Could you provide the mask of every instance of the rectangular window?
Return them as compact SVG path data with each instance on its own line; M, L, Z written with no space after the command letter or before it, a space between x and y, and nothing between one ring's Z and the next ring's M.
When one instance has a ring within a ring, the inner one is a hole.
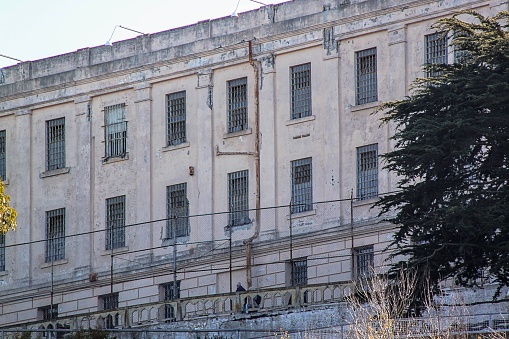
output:
M186 142L186 91L182 91L166 95L167 101L167 146L171 146L181 144Z
M117 292L115 293L110 293L102 295L99 298L99 305L100 309L102 306L102 310L113 310L118 308L119 306L119 293Z
M0 232L0 272L5 271L6 267L5 252L6 239L6 235Z
M39 316L39 320L48 321L50 321L58 318L58 305L54 304L54 305L45 306L38 309Z
M189 221L189 205L187 197L187 183L182 183L180 184L172 185L167 187L167 238L172 239L174 236L181 237L189 236L190 232Z
M4 130L0 131L0 180L6 180L6 132L7 131Z
M292 268L292 286L302 286L307 284L307 260L308 259L305 258L301 259L296 259L291 262Z
M356 59L355 57L356 65L356 105L360 105L376 101L378 100L377 89L377 53L376 48L372 48L365 50L356 52Z
M57 119L46 121L46 170L48 171L65 168L65 117Z
M378 196L378 144L370 144L372 145L363 146L357 148L357 200L366 200Z
M125 247L125 196L119 196L115 197L106 199L106 249L109 250L117 248Z
M45 262L51 262L59 260L63 260L65 257L65 208L55 209L57 210L46 211L46 251Z
M176 285L172 282L166 283L160 285L160 293L163 301L172 301L180 298L180 281L177 281ZM164 318L168 321L174 321L176 317L175 309L172 305L166 304L164 310ZM175 285L176 287L174 290Z
M291 78L291 119L296 119L313 115L312 114L311 97L311 63L301 64L290 68Z
M251 221L249 217L248 186L248 170L244 170L242 171L234 172L228 174L228 209L229 213L228 218L228 226L235 226L249 224Z
M292 186L291 213L297 213L312 210L313 208L312 204L313 200L312 187L312 158L307 158L291 161L291 181Z
M114 157L125 157L127 150L127 130L126 111L125 104L116 104L118 105L108 106L104 108L105 116L105 129L106 159Z
M447 35L443 32L439 32L431 34L425 36L425 64L447 64ZM441 75L439 72L426 72L428 77Z
M370 277L372 275L374 266L374 250L373 246L362 246L364 247L355 248L354 251L355 265L355 269L356 279L361 279Z
M246 77L238 79L229 81L228 82L228 133L231 133L246 130L248 129L247 102L247 78Z

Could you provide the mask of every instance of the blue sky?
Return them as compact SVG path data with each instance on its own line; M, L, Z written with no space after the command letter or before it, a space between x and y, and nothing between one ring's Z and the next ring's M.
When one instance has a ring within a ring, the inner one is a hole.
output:
M145 33L153 33L195 23L202 20L222 17L231 15L238 3L238 13L261 7L263 5L247 0L137 0L0 0L0 54L26 61L35 60L66 53L82 48L103 45L109 38L115 26L120 25ZM111 41L115 41L137 37L136 33L117 28ZM17 62L0 56L0 68L18 63ZM286 2L281 0L260 0L264 3L271 4Z

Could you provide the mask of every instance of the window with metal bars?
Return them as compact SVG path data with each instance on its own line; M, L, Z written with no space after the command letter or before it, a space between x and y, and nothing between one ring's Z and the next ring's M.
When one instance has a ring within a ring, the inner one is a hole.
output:
M186 91L181 91L179 92L173 93L166 95L167 103L167 146L171 146L180 144L186 142Z
M228 133L231 133L246 130L248 129L247 100L247 77L228 81L228 114L227 118L228 122Z
M187 183L182 183L180 184L172 185L167 187L167 238L172 239L175 235L178 237L190 236L189 217L189 205L187 197Z
M302 286L307 284L307 260L306 258L302 258L300 259L295 259L291 262L292 268L292 278L291 285L294 286Z
M370 277L372 275L374 266L374 249L372 245L370 246L365 246L354 249L355 269L356 279L361 279Z
M311 63L308 63L290 67L291 78L291 82L291 119L296 119L313 115L312 114L311 97Z
M177 280L176 289L174 289L174 282L165 283L160 285L160 289L163 301L172 301L180 298L180 288L181 282ZM174 320L176 316L174 307L171 305L165 305L164 312L164 318L170 321Z
M118 104L116 105L108 106L104 108L105 116L105 142L106 148L105 155L106 159L114 157L125 157L127 152L127 130L126 111L125 104Z
M39 319L45 321L50 321L58 318L58 307L57 303L52 305L44 306L45 307L40 307L38 310L39 315Z
M46 121L46 170L49 171L64 168L65 166L65 118L59 118L52 120Z
M3 271L5 271L6 265L5 254L6 236L6 235L0 232L0 272Z
M378 144L372 144L357 148L357 200L363 200L373 198L378 196Z
M435 33L426 35L425 38L426 53L425 56L425 64L447 64L447 35L443 32L437 32ZM440 75L440 72L436 72L428 71L426 75L428 77L436 76Z
M376 47L356 52L355 55L356 67L356 105L360 105L376 101L378 100L377 89L377 52Z
M46 211L46 251L45 262L55 262L53 261L61 260L65 258L65 208L55 209L57 210Z
M302 159L291 161L292 196L291 201L291 213L298 213L311 210L313 209L312 203L313 199L312 188L312 158L306 158Z
M112 250L110 249L120 248L125 246L125 196L120 196L106 199L106 250Z
M102 295L99 297L100 307L102 307L102 310L113 310L118 308L119 306L119 293L117 292L115 293L110 293Z
M6 132L7 131L4 130L0 131L0 180L6 180Z
M249 217L248 186L248 170L241 171L235 172L228 174L228 202L229 206L228 223L229 226L237 226L252 223Z

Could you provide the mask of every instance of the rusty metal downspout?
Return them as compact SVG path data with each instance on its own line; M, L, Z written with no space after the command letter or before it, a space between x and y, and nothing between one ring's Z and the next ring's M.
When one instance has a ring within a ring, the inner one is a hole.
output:
M254 96L255 124L254 128L255 132L255 149L254 154L255 162L256 194L255 209L256 213L255 230L254 234L249 238L244 241L246 248L246 272L247 288L249 289L252 285L251 262L251 255L252 241L258 237L260 232L261 213L260 208L260 133L259 125L260 123L259 108L259 74L260 70L258 61L253 60L252 40L250 40L248 45L249 51L249 62L254 71Z

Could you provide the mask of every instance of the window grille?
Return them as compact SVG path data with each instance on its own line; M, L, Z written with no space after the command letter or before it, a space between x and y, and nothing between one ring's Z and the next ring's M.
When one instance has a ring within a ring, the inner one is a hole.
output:
M125 247L125 196L119 196L107 199L106 200L106 249L109 250L117 248Z
M360 105L376 101L378 100L377 91L377 53L376 48L371 48L363 51L356 52L356 105Z
M46 321L50 321L58 318L58 305L54 304L55 305L51 305L39 308L40 320Z
M172 239L175 235L175 231L177 237L189 236L190 232L189 221L189 205L187 197L187 183L183 183L179 184L173 185L167 187L167 238Z
M372 145L363 146L357 148L357 200L366 200L378 196L378 144L370 144Z
M105 133L106 155L106 159L113 157L125 157L127 150L127 125L125 104L119 104L105 107Z
M186 142L186 91L182 91L167 95L167 146L171 146L180 144Z
M313 115L312 114L311 97L311 64L309 63L291 67L291 115L291 119L296 119Z
M247 102L247 78L245 77L239 79L228 81L228 133L231 133L246 130L248 129Z
M298 259L294 260L291 262L292 266L292 286L302 286L307 284L307 259L305 258L303 259Z
M425 62L427 64L447 64L447 35L443 32L439 32L431 34L425 36L426 53ZM430 72L428 71L426 75L429 77L436 76L440 75L440 72Z
M7 131L4 130L0 131L0 180L5 180L6 178L6 132Z
M365 246L354 249L355 263L355 267L356 279L368 278L372 275L374 266L374 250L373 246Z
M100 296L100 300L103 304L101 305L103 310L113 310L118 308L119 302L119 293L117 292L115 293L111 293Z
M292 193L291 205L291 213L298 213L311 210L313 209L312 202L313 198L312 189L312 158L306 158L297 160L291 162Z
M166 301L172 301L180 298L180 288L181 282L177 280L176 289L175 291L174 288L174 283L172 282L167 283L160 285L161 290L162 292L163 300ZM171 305L165 305L164 314L165 319L174 320L176 316L174 307Z
M60 169L65 167L65 117L57 119L46 121L46 170L50 171L51 170Z
M65 257L65 208L55 209L57 210L46 211L46 251L45 262L51 262L64 259Z
M3 271L5 271L5 252L6 238L5 234L4 234L0 232L0 272Z
M228 174L228 201L229 205L228 226L235 226L247 224L251 222L249 217L248 186L248 170L244 170L242 171L234 172Z

